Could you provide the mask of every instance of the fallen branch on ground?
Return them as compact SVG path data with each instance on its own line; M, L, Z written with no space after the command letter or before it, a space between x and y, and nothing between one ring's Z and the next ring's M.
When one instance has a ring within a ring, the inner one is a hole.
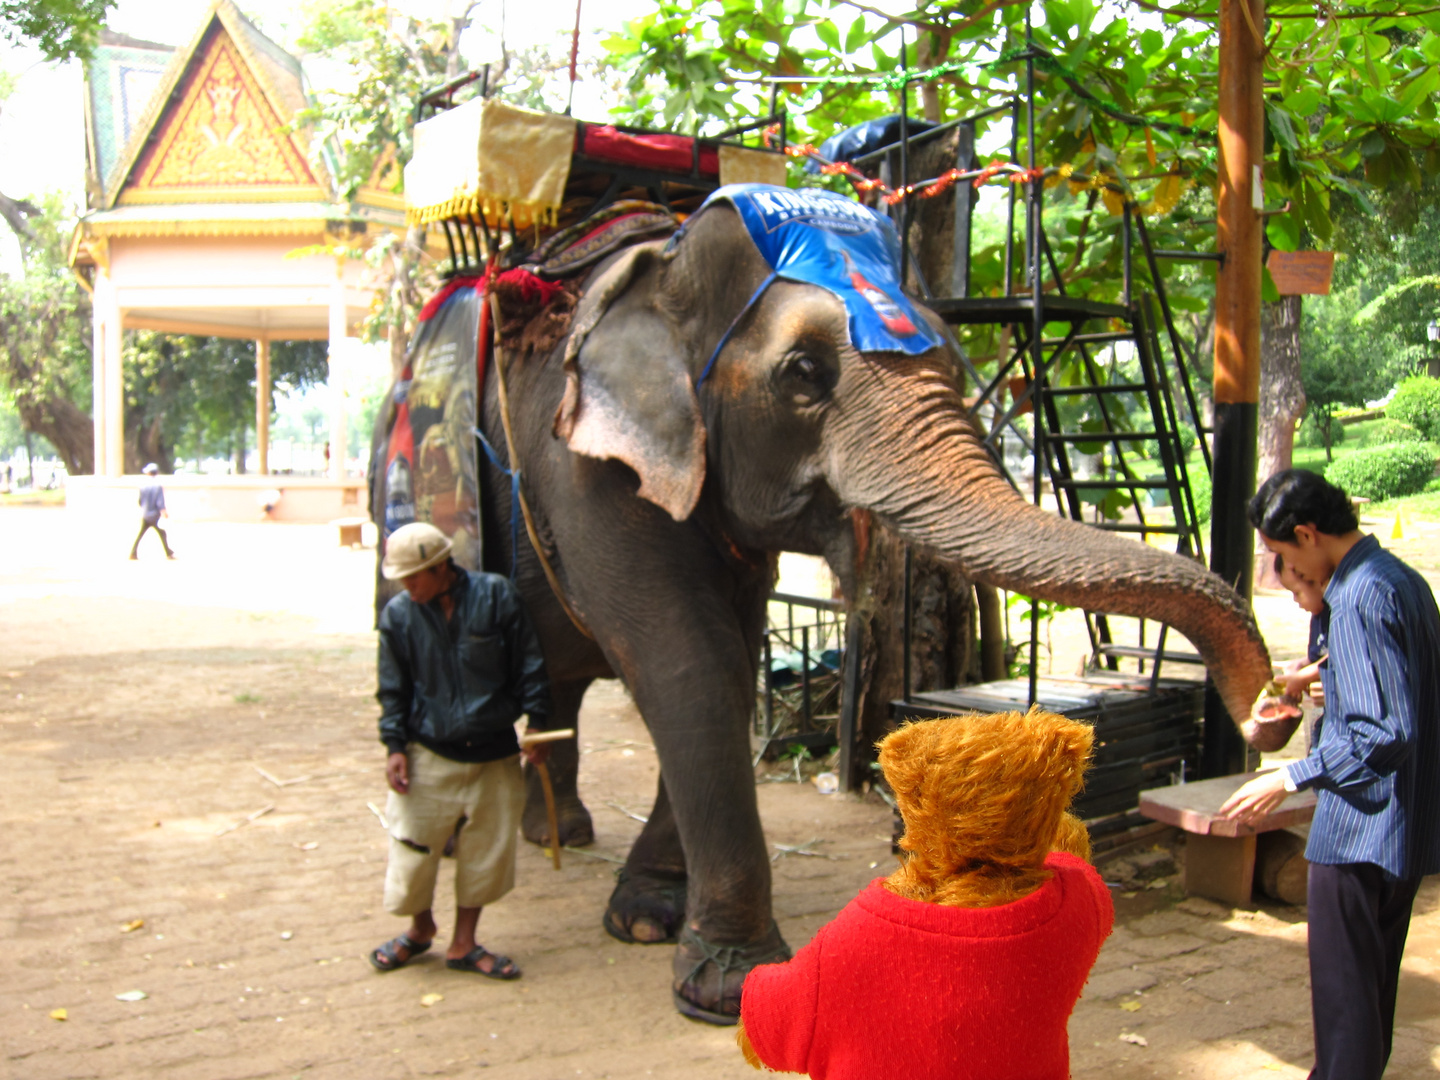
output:
M313 779L313 776L309 774L295 778L286 780L281 780L258 765L252 765L262 777L276 786L282 788L304 782Z
M216 836L222 836L257 820L275 809L275 804L271 803L254 812L243 819L226 826L216 832Z

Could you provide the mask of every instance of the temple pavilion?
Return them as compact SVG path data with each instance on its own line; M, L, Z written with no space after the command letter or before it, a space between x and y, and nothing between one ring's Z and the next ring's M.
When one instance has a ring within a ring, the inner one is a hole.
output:
M106 33L86 71L87 212L78 223L72 247L72 266L93 292L95 476L120 477L124 471L122 335L126 328L253 339L257 344L256 425L260 473L268 472L268 434L271 394L269 351L271 341L322 339L329 341L333 396L331 471L335 480L343 480L345 438L342 393L347 339L372 302L363 263L330 252L362 245L367 234L404 227L404 199L372 182L348 197L339 192L326 163L330 148L316 145L294 118L309 103L300 62L262 34L229 0L215 0L188 43L177 48Z

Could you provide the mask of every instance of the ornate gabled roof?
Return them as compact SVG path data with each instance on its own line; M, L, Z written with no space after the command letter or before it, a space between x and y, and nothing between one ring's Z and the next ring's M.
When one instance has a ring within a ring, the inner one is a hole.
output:
M139 122L145 114L147 106L175 51L174 47L136 39L102 29L97 47L86 66L84 99L87 147L87 186L93 206L100 200L105 178L109 175Z
M288 129L307 101L299 62L260 32L229 0L214 0L191 43L175 51L158 82L143 116L131 127L128 142L106 175L101 205L105 210L118 204L329 200L333 192L322 165L310 159L305 134Z

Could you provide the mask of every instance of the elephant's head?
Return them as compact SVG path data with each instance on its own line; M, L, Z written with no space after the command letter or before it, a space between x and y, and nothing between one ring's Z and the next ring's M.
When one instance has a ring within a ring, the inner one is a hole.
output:
M639 476L639 493L681 520L713 508L730 540L751 549L803 551L827 555L842 580L852 579L853 508L868 509L913 542L957 564L971 579L1089 610L1157 619L1176 628L1199 648L1232 716L1242 720L1271 673L1268 655L1247 604L1232 588L1195 561L1055 516L1026 503L1007 483L969 423L943 346L914 356L898 352L861 352L851 343L846 305L828 289L778 278L750 301L771 272L732 205L715 202L692 218L676 243L631 249L592 282L579 309L567 356L570 377L555 429L579 453L626 462ZM695 384L714 359L698 392Z

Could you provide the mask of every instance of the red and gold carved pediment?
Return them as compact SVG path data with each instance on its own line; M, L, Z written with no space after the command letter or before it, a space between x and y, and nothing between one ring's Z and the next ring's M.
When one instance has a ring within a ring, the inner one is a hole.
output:
M141 152L116 201L121 204L214 201L273 201L324 198L325 191L295 137L290 133L242 54L218 18L200 48L196 51L168 106L159 116L146 149Z

